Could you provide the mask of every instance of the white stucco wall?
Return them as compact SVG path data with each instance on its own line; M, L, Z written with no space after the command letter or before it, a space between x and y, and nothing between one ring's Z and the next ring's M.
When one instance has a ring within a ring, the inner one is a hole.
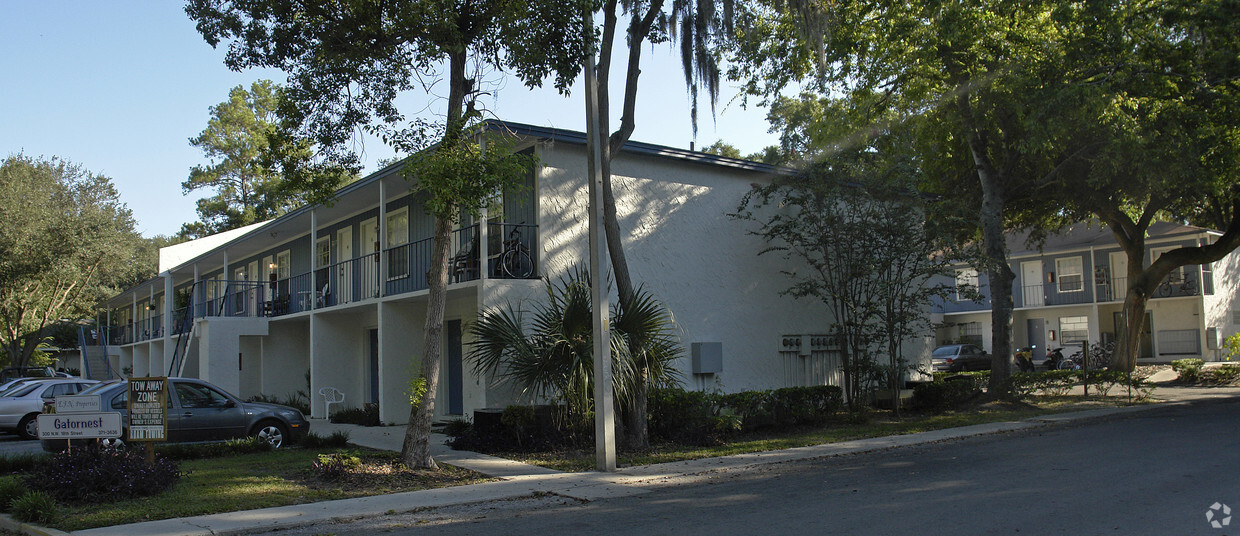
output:
M1240 311L1240 252L1234 251L1213 265L1214 294L1205 296L1204 306L1206 327L1218 327L1220 343L1228 337L1240 332L1240 324L1235 323L1233 311ZM1207 351L1207 358L1214 360L1226 359L1221 351ZM1231 361L1237 361L1234 356Z
M280 397L287 397L299 391L307 390L305 375L310 369L309 354L309 320L305 318L274 321L269 322L269 336L261 338L261 358L260 362L262 383L261 392L266 395ZM312 400L315 396L316 392L308 392Z
M634 284L641 284L670 308L681 330L686 353L693 342L721 342L723 350L723 372L701 384L729 391L783 387L783 372L776 348L779 334L826 332L831 320L824 306L811 300L796 300L778 295L790 282L780 271L784 261L773 255L757 256L765 243L747 234L748 224L729 218L752 183L767 180L757 173L653 157L621 154L612 165L620 224L627 236L625 252ZM539 156L544 167L539 177L541 254L546 275L556 278L575 265L585 265L587 208L584 148L568 144L543 145ZM689 387L699 384L691 375L688 354L677 364Z

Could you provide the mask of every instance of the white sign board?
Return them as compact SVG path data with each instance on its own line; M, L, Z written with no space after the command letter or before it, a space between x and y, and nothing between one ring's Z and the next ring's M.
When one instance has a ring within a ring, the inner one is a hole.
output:
M100 399L99 395L62 395L55 398L56 406L56 414L97 413L102 411Z
M168 396L168 383L166 377L150 377L148 378L131 378L128 383L129 433L128 437L130 441L166 441Z
M42 414L38 416L38 430L40 439L68 439L111 438L122 437L122 422L120 414L116 412L107 413L49 414Z

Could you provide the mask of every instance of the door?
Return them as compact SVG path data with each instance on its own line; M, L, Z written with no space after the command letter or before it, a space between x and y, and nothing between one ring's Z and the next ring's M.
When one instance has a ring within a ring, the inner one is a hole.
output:
M247 285L247 300L249 309L252 313L259 310L259 292L257 286L260 282L259 275L259 264L256 259L248 264L246 277Z
M338 303L347 303L353 301L353 288L354 284L353 275L353 254L352 227L346 227L337 231L336 250L336 258L337 266L335 286L338 292Z
M462 320L450 320L446 322L447 338L447 361L448 405L448 414L455 415L463 415L463 380L462 351Z
M1141 359L1148 359L1153 357L1152 330L1152 315L1148 310L1145 314L1145 323L1141 332L1140 345L1138 356ZM1125 314L1122 312L1115 312L1113 316L1115 333L1117 338L1125 337L1126 331Z
M1111 281L1109 286L1111 294L1111 300L1121 300L1125 299L1127 292L1127 269L1128 262L1127 255L1123 252L1112 252L1109 255Z
M1033 348L1031 360L1036 364L1042 363L1046 359L1045 319L1027 319L1027 330L1029 343Z
M361 299L372 298L378 296L378 282L379 262L378 247L379 243L377 221L373 218L360 223L361 255L362 259L358 267L359 272Z
M1036 307L1045 305L1044 289L1042 281L1042 265L1041 261L1021 262L1021 285L1022 307Z
M379 356L378 333L378 329L369 329L369 373L370 395L370 403L379 404Z

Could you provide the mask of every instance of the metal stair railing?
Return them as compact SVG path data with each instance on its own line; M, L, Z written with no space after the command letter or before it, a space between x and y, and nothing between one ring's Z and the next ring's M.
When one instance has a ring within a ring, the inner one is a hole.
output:
M90 345L87 344L84 327L79 326L79 344L81 349L82 365L84 376L89 379L99 379L108 380L119 377L111 367L107 352L106 342L107 338L97 325L96 332L100 334L98 348L99 354L99 358L103 365L103 378L95 378L95 374L92 372L90 363L91 361Z
M196 326L193 321L194 315L194 307L192 303L187 307L185 307L182 317L177 319L180 333L175 346L173 356L169 365L168 376L179 376L184 366L185 357L188 351L189 341L196 335ZM191 299L195 295L195 291L201 282L196 282L191 286L190 293ZM185 325L189 325L190 329L184 329Z

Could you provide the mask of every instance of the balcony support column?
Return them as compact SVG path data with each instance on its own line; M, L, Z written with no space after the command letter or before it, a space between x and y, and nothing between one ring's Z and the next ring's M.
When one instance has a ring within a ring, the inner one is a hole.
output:
M380 178L379 183L379 207L378 216L379 242L376 254L379 255L378 294L380 298L386 296L386 284L389 272L388 259L385 250L388 246L387 198L386 187L386 182Z
M312 312L317 306L319 289L321 288L317 279L318 272L320 267L317 262L319 262L317 245L319 238L317 232L318 227L317 220L317 207L310 210L310 249L312 258L310 279L311 283L311 290L309 308Z

